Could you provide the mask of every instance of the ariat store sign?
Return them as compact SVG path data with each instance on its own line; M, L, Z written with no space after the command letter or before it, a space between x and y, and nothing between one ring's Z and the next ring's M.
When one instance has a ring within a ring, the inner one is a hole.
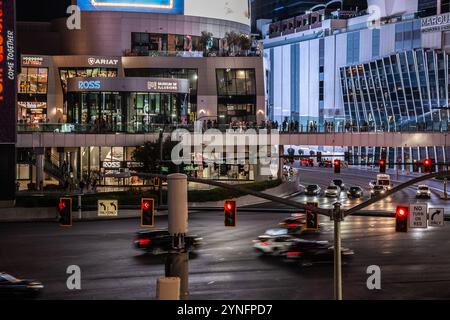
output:
M446 13L441 15L423 18L421 21L421 30L423 33L430 32L439 32L446 31L450 30L450 13Z
M119 60L117 59L103 58L99 58L92 57L88 58L88 63L90 66L97 65L113 66L117 66L119 62Z

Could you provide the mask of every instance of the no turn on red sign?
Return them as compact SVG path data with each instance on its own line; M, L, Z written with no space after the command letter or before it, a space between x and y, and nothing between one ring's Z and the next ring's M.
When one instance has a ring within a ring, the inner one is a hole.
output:
M412 228L427 228L427 215L428 211L427 204L411 204L410 206L410 210L409 227Z

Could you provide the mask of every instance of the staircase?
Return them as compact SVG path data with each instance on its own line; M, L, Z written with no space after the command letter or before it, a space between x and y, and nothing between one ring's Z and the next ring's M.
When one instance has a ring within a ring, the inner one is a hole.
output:
M45 158L44 163L44 172L49 175L53 178L57 180L60 184L64 184L65 181L64 176L62 170L58 165L59 161L60 160L56 157L52 155L51 159Z

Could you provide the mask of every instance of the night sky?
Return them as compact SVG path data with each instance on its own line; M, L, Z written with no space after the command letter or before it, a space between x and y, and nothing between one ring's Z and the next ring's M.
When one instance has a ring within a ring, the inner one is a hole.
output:
M39 0L35 1L25 0L16 0L17 6L17 21L48 21L55 18L62 17L66 16L66 11L67 7L71 4L71 0Z

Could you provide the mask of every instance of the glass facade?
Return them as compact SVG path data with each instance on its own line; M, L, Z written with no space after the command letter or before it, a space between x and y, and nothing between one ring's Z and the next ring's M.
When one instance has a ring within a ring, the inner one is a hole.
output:
M158 68L139 68L137 69L125 69L125 77L141 77L164 78L181 79L185 79L189 80L190 92L189 99L189 103L188 110L189 108L190 121L194 121L197 113L197 106L198 76L198 69L178 69L170 68L172 69Z
M416 49L404 51L366 63L347 66L340 69L341 81L347 130L370 131L439 131L445 132L449 130L449 82L450 70L448 54L435 50ZM389 162L405 162L404 157L415 160L427 157L434 158L438 163L450 158L449 150L441 147L422 147L415 150L408 148L390 148L388 152ZM370 158L377 157L375 148L361 148L354 154L361 154L363 158Z
M218 100L218 124L227 124L239 122L256 122L256 86L255 69L216 69Z
M189 121L188 116L189 112L188 107L188 94L155 93L139 92L77 92L75 93L68 93L68 123L80 125L81 129L89 132L127 132L131 133L146 132L153 132L155 124L187 124Z
M18 77L18 110L17 120L21 123L33 124L47 121L47 99L48 77L48 68L28 67L22 67L21 72Z

